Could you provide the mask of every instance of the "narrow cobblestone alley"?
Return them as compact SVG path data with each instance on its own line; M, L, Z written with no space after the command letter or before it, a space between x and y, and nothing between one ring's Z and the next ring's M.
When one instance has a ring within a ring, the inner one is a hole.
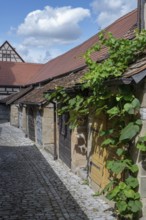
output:
M67 219L72 220L110 220L114 219L111 212L107 210L109 207L107 203L99 197L93 197L93 191L87 186L82 184L83 182L80 178L75 175L64 165L59 161L54 161L51 156L42 149L38 149L29 139L25 138L23 132L16 128L9 125L9 123L0 124L0 220L63 220Z

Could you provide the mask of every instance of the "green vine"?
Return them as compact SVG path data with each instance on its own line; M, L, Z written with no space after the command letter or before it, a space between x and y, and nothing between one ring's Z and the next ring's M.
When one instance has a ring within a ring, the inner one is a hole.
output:
M135 94L135 90L132 85L118 85L110 86L110 80L120 78L126 70L128 66L142 56L146 47L146 31L142 31L141 33L136 33L134 40L122 39L117 39L113 37L111 33L105 34L101 32L98 36L98 43L88 50L84 56L88 67L88 71L82 79L79 87L75 89L73 93L61 87L57 88L54 92L48 95L47 98L49 101L55 99L60 103L60 107L57 113L62 114L66 112L70 112L70 123L72 127L77 126L78 122L81 118L90 114L93 116L103 114L108 118L107 130L101 130L99 133L104 139L101 146L110 150L112 148L117 156L114 159L107 162L107 167L111 174L111 181L102 192L106 194L107 198L114 201L117 215L121 219L137 219L138 215L142 208L142 205L138 188L139 184L137 178L138 167L134 162L130 153L135 141L135 137L139 134L142 124L139 112L140 106L140 102ZM94 52L101 51L103 47L106 47L108 51L108 58L99 63L95 62L91 57ZM146 151L146 136L140 137L137 143L137 148L141 151Z

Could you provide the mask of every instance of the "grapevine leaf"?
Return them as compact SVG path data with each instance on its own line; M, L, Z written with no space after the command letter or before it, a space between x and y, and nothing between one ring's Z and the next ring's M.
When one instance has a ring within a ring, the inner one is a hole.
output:
M132 104L133 108L138 109L140 108L140 103L138 99L136 97L132 102Z
M123 149L119 148L116 152L117 155L119 156L124 155L122 154L126 151Z
M124 193L127 198L131 198L134 199L135 192L131 189L126 189L125 188Z
M142 206L142 205L141 201L137 200L133 201L134 200L130 200L128 203L128 206L131 208L132 212L136 213L141 210Z
M127 103L124 105L124 110L130 114L134 114L134 109L132 105L133 104Z
M138 172L138 166L135 164L129 167L129 169L130 169L132 173L134 173Z
M113 173L118 174L122 172L126 167L126 165L120 161L108 161L107 164L107 168L111 170Z
M142 121L143 120L139 119L137 120L136 120L135 124L140 125L142 125Z
M137 146L137 148L141 151L145 152L146 150L146 144L144 143L138 143Z
M135 178L131 176L129 177L125 180L127 185L128 185L133 188L139 187L138 186L139 184L137 178Z
M117 115L121 112L120 111L118 107L114 107L107 111L107 113L111 116Z
M111 138L107 138L109 139L104 140L101 145L101 146L114 145L115 144L115 140Z
M128 205L127 204L125 201L118 201L120 202L116 202L118 203L116 204L118 209L120 213L124 212L127 208Z
M120 138L120 142L121 141L128 139L131 140L132 138L136 136L136 135L139 131L140 129L138 125L136 125L132 122L130 123L123 129L122 128L121 134L119 140Z

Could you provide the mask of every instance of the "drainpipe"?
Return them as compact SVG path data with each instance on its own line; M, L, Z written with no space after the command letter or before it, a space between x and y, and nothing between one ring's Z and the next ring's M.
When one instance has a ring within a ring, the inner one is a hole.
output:
M57 150L57 103L55 102L51 102L54 106L54 160L57 160L58 159Z
M142 29L146 29L146 0L138 0L138 26L140 32Z

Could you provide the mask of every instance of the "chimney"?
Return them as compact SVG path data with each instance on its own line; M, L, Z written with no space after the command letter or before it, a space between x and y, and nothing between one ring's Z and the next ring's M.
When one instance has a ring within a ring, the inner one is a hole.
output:
M140 32L143 28L144 29L146 30L146 0L138 0L138 27Z

